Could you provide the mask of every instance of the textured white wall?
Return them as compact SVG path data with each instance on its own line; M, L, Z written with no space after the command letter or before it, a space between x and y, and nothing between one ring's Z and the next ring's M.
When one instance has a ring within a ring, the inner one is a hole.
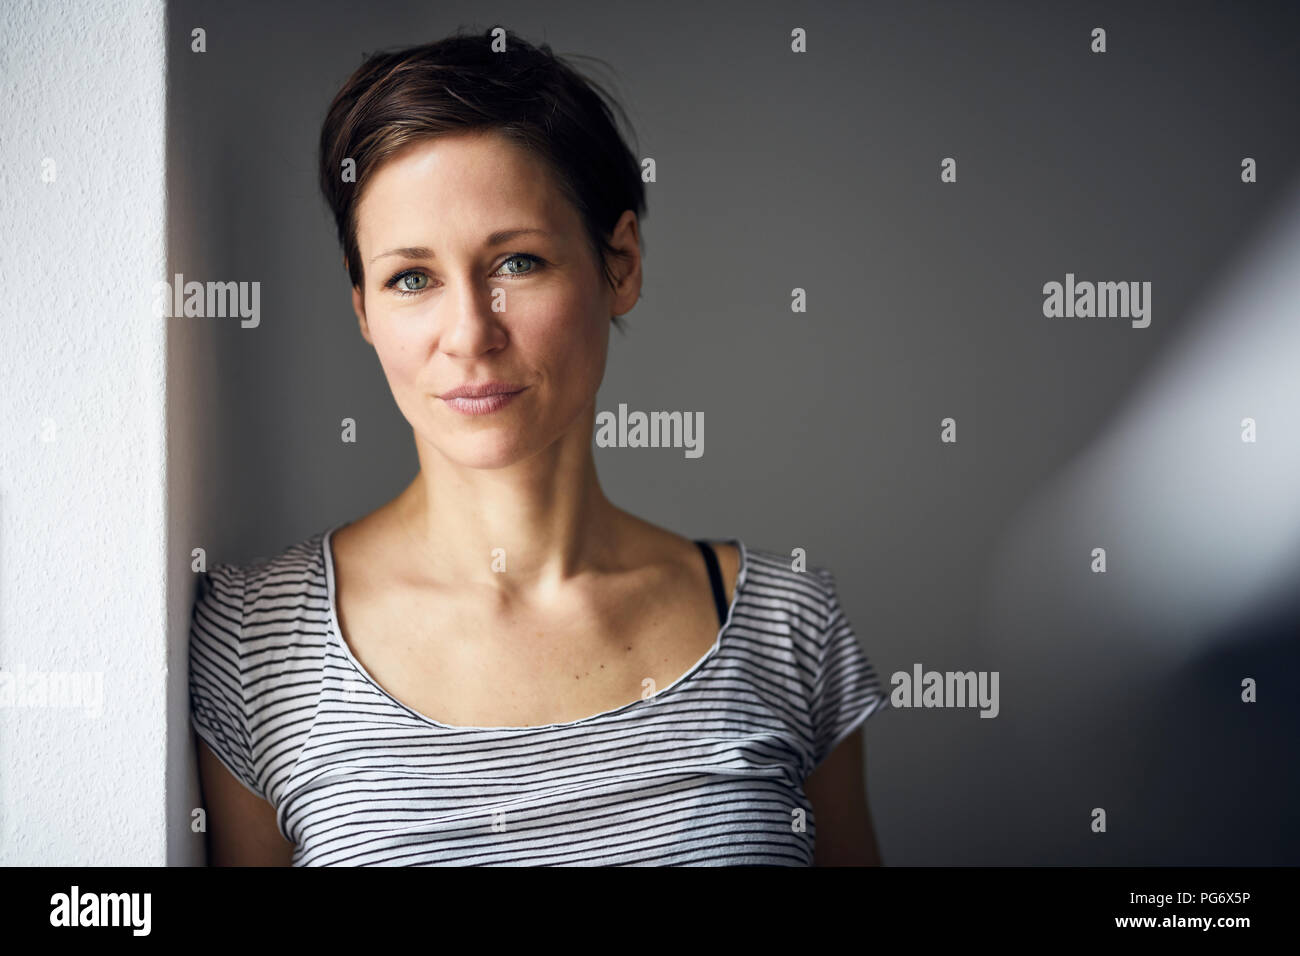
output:
M0 298L5 304L0 343L0 671L9 672L8 698L0 701L0 864L163 864L165 860L167 654L164 402L164 323L150 314L152 283L166 277L164 168L165 8L160 0L6 3L0 6L0 157ZM102 713L30 705L31 672L102 672ZM54 181L41 179L46 159L54 163Z

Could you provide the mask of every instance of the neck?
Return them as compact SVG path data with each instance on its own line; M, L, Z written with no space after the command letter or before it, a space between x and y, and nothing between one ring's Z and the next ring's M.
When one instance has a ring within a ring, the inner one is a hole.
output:
M584 429L581 421L547 449L503 468L465 468L416 438L421 471L395 502L395 516L406 529L416 559L432 575L447 581L488 584L508 593L527 593L544 598L581 573L611 563L620 511L607 500L600 486L592 454L590 438L595 406Z

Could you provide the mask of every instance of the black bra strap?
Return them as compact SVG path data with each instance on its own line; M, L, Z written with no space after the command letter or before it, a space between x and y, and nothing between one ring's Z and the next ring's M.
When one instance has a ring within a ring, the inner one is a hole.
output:
M728 606L725 596L725 592L720 569L716 554L712 546L707 541L697 540L695 542L703 554L708 570L720 627L725 626L728 610Z

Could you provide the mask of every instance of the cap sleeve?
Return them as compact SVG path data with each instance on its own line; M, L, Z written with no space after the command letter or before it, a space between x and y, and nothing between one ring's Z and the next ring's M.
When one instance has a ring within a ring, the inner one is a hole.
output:
M814 769L847 737L861 726L869 715L889 705L888 695L884 693L876 671L861 646L841 607L834 575L828 569L815 569L825 586L827 595L826 622L816 654L810 709L812 732L812 765Z
M242 643L244 579L243 569L222 563L199 575L199 591L192 615L190 631L189 682L191 705L191 721L196 731L230 772L258 797L267 798L258 782L251 750L248 718L244 693Z

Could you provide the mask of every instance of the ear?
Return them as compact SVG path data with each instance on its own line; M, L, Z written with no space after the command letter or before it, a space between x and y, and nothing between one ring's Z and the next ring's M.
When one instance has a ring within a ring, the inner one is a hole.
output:
M622 254L613 258L612 265L616 281L614 300L611 305L611 311L614 316L620 316L630 311L639 299L642 281L641 258L638 223L634 210L625 210L610 236L610 244Z

